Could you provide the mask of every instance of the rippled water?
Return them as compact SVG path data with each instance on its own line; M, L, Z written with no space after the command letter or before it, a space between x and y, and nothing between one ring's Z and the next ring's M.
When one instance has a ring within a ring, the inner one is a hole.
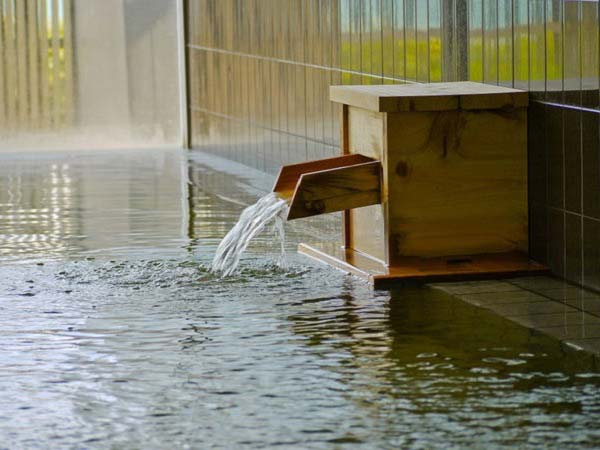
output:
M0 157L0 335L0 448L146 448L299 448L303 449L442 448L594 448L600 446L600 376L589 358L565 351L554 341L427 287L373 293L361 282L294 254L296 242L336 238L335 218L323 222L297 221L288 226L288 269L277 269L278 245L267 232L248 248L237 275L222 280L209 273L210 261L221 237L233 226L243 208L262 195L272 180L243 168L194 153L145 151L136 153L94 153Z

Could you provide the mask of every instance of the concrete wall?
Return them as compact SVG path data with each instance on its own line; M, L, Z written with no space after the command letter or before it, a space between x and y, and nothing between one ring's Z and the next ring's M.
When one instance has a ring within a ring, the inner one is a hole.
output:
M85 128L117 129L128 129L130 124L126 28L124 4L122 0L105 0L74 4L74 39L76 52L75 75L77 82L76 98L77 102L77 117L78 125Z
M177 10L175 1L153 0L127 0L125 4L127 47L127 65L129 76L128 84L130 112L134 130L141 136L147 139L171 142L177 141L181 138L180 117L180 93L178 79L178 61L179 55L177 44L179 30L177 26Z
M90 132L109 137L115 145L128 146L181 145L180 95L178 57L178 34L180 30L177 17L177 0L105 0L74 4L76 55L75 74L77 78L78 124Z

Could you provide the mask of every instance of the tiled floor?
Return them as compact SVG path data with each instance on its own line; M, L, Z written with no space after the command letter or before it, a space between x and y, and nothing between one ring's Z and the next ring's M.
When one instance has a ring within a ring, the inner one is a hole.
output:
M564 342L566 345L600 355L600 294L588 291L554 278L546 277L526 277L499 281L483 281L433 284L432 286L462 299L470 303L493 311L528 328L550 335Z

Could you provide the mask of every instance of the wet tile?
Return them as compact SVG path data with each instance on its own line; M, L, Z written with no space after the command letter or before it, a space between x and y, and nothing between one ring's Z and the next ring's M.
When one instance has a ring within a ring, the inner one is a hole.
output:
M564 342L566 344L576 348L578 350L586 351L591 353L600 354L600 338L590 338L586 339L570 339ZM597 362L597 366L600 362L600 357L596 360Z
M543 276L535 276L531 277L523 277L507 280L511 283L517 286L533 290L538 289L548 289L559 288L564 287L569 285L561 280L554 278Z
M542 314L567 313L578 311L574 308L555 301L548 300L548 301L517 303L484 305L485 307L503 316L518 316Z
M460 293L461 289L466 288L468 289L470 285L468 282L450 282L446 283L433 283L429 284L430 287L440 289L446 292L454 294L455 293Z
M565 232L565 253L566 257L565 264L565 277L569 280L579 284L582 282L583 271L582 236L582 216L566 213L565 218L566 231Z
M546 159L547 155L544 136L545 136L545 106L539 103L532 103L529 108L528 113L528 154L529 162L528 166L529 172L528 176L529 186L529 199L530 203L545 205L547 198L547 163Z
M497 304L521 303L542 302L548 302L547 298L535 293L525 290L518 290L520 291L504 292L492 292L460 295L459 298L475 305L479 306Z
M582 298L591 299L600 299L600 294L585 290L579 287L571 285L565 283L563 286L557 288L545 289L534 289L534 292L553 300L564 301L571 299L578 299Z
M542 328L567 326L572 327L590 325L600 325L600 318L580 311L575 312L546 314L542 314L515 316L509 316L508 318L524 326L537 329Z
M583 249L584 247L584 284L594 289L600 290L600 221L584 218Z
M600 297L580 297L576 298L566 299L565 302L569 305L580 310L591 314L595 316L600 316Z
M547 264L548 258L548 221L546 208L544 205L532 203L530 201L529 212L529 237L530 257L536 261L543 264Z
M546 327L538 328L539 331L550 335L559 339L579 339L600 338L600 324L585 324L569 325L554 327Z
M518 287L506 282L496 281L482 281L478 282L468 282L446 283L441 283L431 284L430 286L435 287L451 294L457 295L464 294L487 293L507 292L520 290Z
M588 112L582 113L582 139L583 145L582 149L583 165L583 213L588 216L600 219L600 135L599 131L600 121L600 114Z
M564 204L564 174L563 169L564 165L563 156L563 109L552 106L546 106L546 146L548 153L548 189L547 193L548 197L548 205L555 207L562 208Z
M548 255L548 264L553 274L564 277L565 262L564 258L565 254L565 237L564 233L565 229L564 224L565 219L564 212L556 210L549 210L549 225L548 229L549 231L548 242L549 246Z
M564 109L564 147L565 181L564 185L565 193L565 209L572 212L581 212L581 173L582 169L581 164L581 112L573 109Z

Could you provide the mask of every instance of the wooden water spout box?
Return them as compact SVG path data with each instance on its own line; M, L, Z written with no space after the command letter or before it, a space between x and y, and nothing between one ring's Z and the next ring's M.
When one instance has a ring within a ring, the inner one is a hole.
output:
M323 193L310 188L304 193L300 182L295 191L294 198L302 198L302 207L317 205L316 213L345 209L344 247L301 245L302 252L369 279L376 286L399 280L417 280L424 281L509 276L546 271L545 267L529 260L528 253L527 155L527 118L528 92L470 82L419 84L419 85L337 86L331 87L331 100L342 104L341 139L342 154L347 158L357 158L363 169L359 178L353 176L351 160L345 168L346 176L339 179L334 168L320 177L332 190L337 189L334 201L315 202ZM339 192L345 186L349 189L343 196ZM294 201L290 213L294 215Z

